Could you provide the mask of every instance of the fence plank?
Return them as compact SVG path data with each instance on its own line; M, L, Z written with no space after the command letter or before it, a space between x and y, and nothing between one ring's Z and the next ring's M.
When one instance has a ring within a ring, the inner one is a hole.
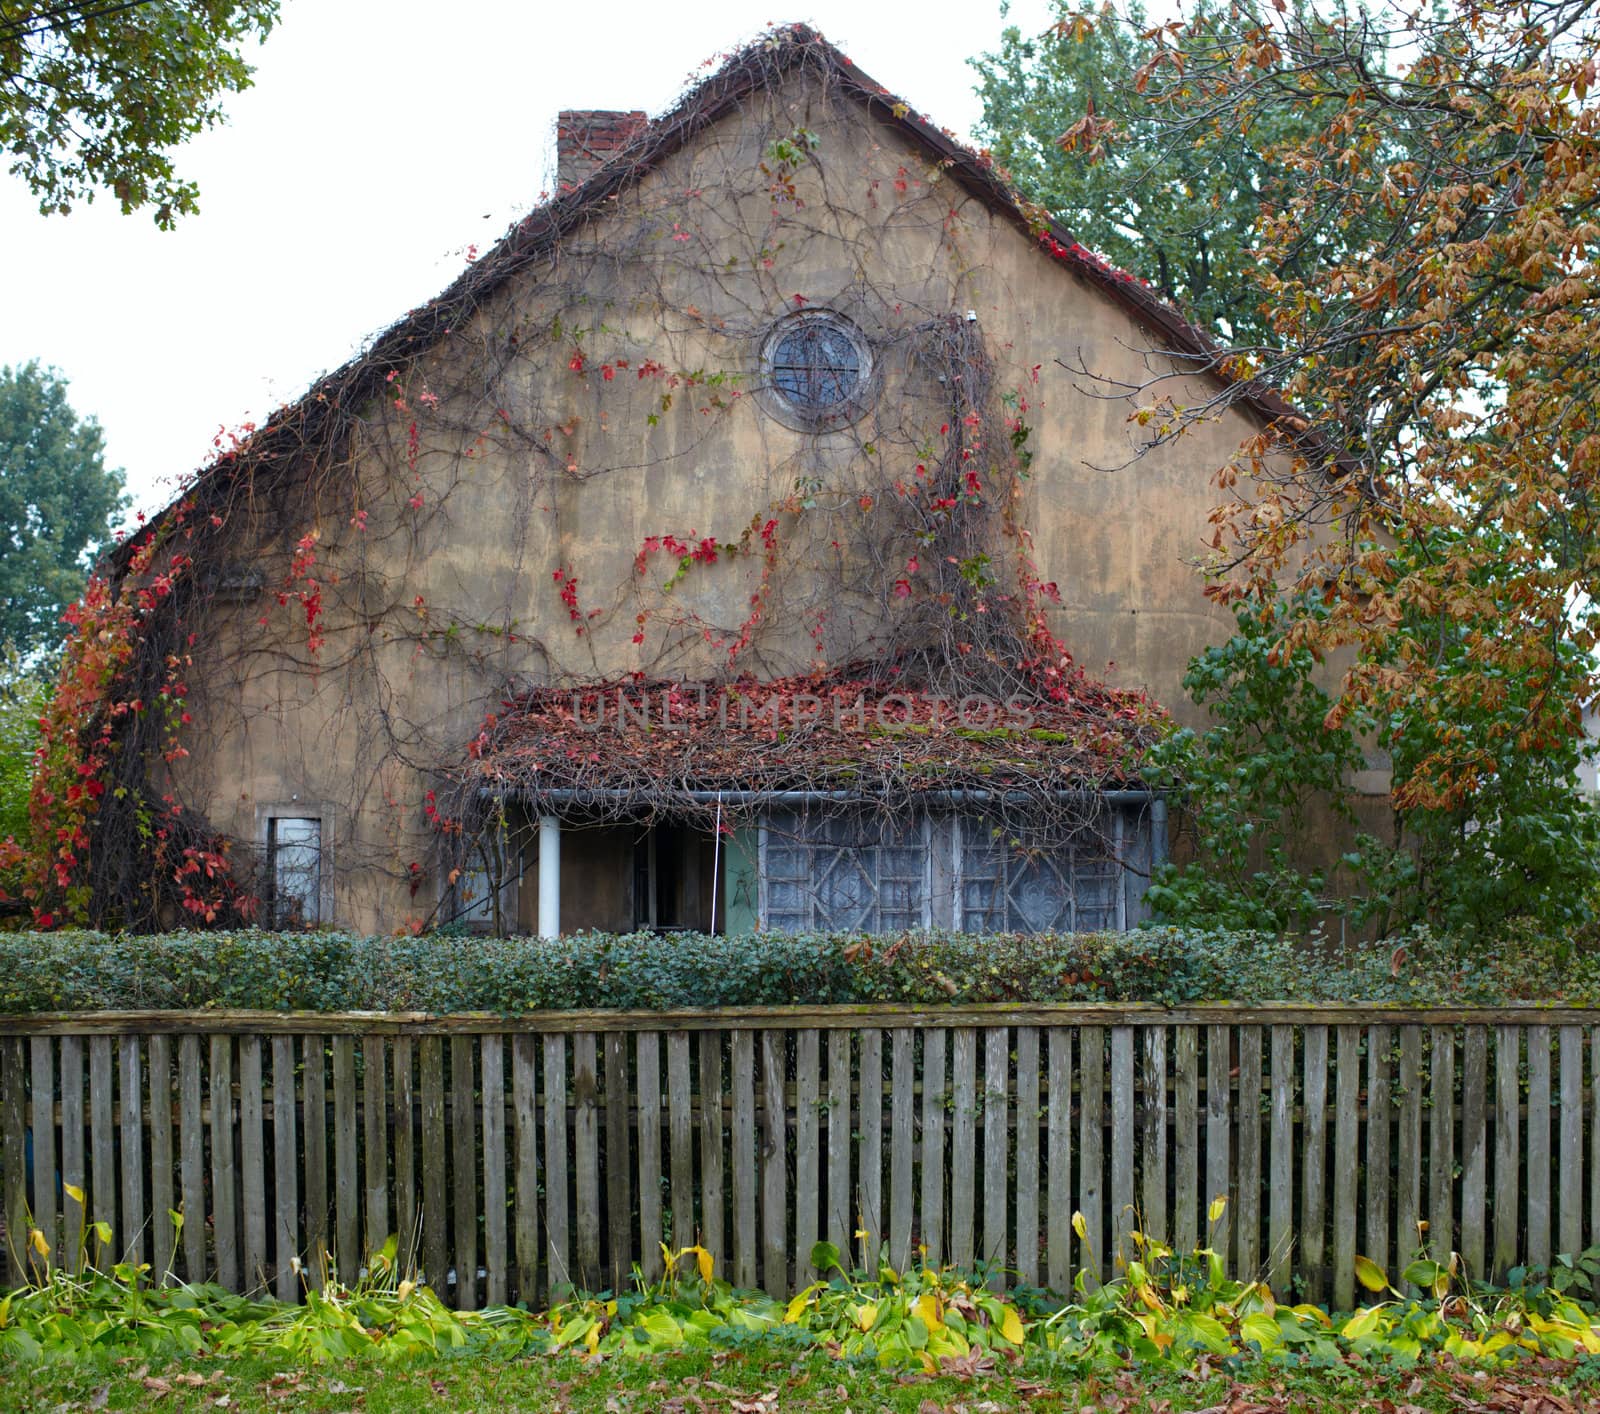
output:
M30 1052L31 1072L31 1108L29 1136L32 1142L33 1204L31 1226L42 1233L49 1250L43 1261L54 1266L61 1266L62 1240L56 1223L57 1183L55 1108L56 1087L54 1041L49 1035L35 1035L25 1047L18 1038L17 1053L19 1060L25 1048ZM164 1275L166 1270L158 1261L158 1275ZM8 1236L16 1232L8 1223Z
M1559 1240L1561 1253L1575 1256L1583 1248L1582 1194L1583 1176L1582 1134L1583 1130L1583 1065L1581 1028L1561 1027L1559 1035L1560 1136L1559 1143Z
M238 1291L241 1287L237 1234L232 1071L234 1038L226 1035L213 1035L210 1039L210 1101L212 1176L212 1221L217 1281L230 1290ZM91 1061L96 1038L91 1038Z
M1167 1207L1168 1163L1167 1134L1166 1027L1152 1026L1144 1030L1144 1047L1142 1079L1143 1122L1141 1147L1143 1220L1146 1232L1163 1243L1170 1243Z
M903 1271L909 1263L914 1225L914 1206L915 1112L914 1033L908 1028L896 1028L891 1034L891 1117L889 1259L891 1266Z
M728 1270L727 1248L724 1242L725 1224L725 1204L723 1142L723 1087L722 1038L720 1033L704 1033L697 1040L700 1069L702 1209L700 1243ZM849 1121L848 1063L844 1068L845 1090L845 1132L848 1141ZM841 1033L844 1044L848 1046L848 1033Z
M598 1291L601 1282L599 1217L600 1211L600 1182L598 1140L599 1113L596 1036L590 1031L573 1035L572 1084L572 1160L574 1203L572 1214L574 1261L574 1279L581 1290Z
M121 1039L119 1049L118 1095L120 1103L121 1145L117 1158L121 1174L122 1230L117 1236L118 1249L127 1261L142 1262L148 1250L146 1232L149 1221L144 1185L144 1110L140 1036L126 1033Z
M317 1034L301 1037L301 1066L306 1262L314 1282L320 1285L327 1280L329 1256L329 1219L327 1159L327 1090L325 1040Z
M828 1190L823 1235L848 1255L853 1245L850 1150L852 1134L850 1055L850 1032L842 1030L828 1032L828 1140Z
M859 1113L860 1129L858 1186L860 1195L861 1226L870 1233L862 1248L862 1263L867 1271L877 1271L880 1241L884 1230L884 1217L881 1199L882 1168L881 1155L882 1129L882 1031L875 1027L870 1027L860 1033L859 1049L860 1083Z
M1231 1267L1232 1197L1230 1186L1230 1093L1231 1029L1223 1024L1207 1027L1206 1099L1206 1189L1202 1196L1208 1210L1206 1245L1219 1253ZM1213 1224L1209 1220L1209 1210L1218 1198L1224 1200L1224 1210Z
M514 1186L515 1299L534 1309L538 1298L538 1208L538 1146L537 1037L520 1031L512 1038L513 1141L515 1145ZM397 1134L397 1170L399 1166L399 1147ZM398 1074L400 1057L397 1049L396 1062Z
M795 1285L803 1285L813 1277L810 1256L819 1234L821 1156L820 1143L820 1033L814 1028L804 1028L795 1037L796 1061L794 1251Z
M1342 1025L1337 1028L1333 1202L1333 1301L1338 1310L1351 1310L1354 1305L1354 1265L1356 1242L1356 1213L1359 1152L1360 1032L1355 1026Z
M768 1294L776 1298L788 1297L790 1289L787 1255L787 1166L786 1039L784 1033L769 1029L761 1032L762 1086L761 1198L763 1239L762 1282Z
M264 1089L260 1037L246 1035L239 1040L239 1155L242 1225L242 1282L247 1291L265 1290L266 1241L265 1156L263 1126Z
M1503 1282L1509 1269L1516 1264L1520 1213L1519 1174L1520 1158L1520 1032L1516 1027L1496 1026L1495 1151L1493 1207L1494 1211L1492 1280Z
M363 1175L362 1200L365 1238L363 1260L382 1250L390 1232L388 1202L390 1184L387 1133L389 1087L388 1083L386 1044L384 1036L367 1035L361 1038L362 1081L362 1169Z
M1590 1040L1591 1046L1590 1091L1593 1110L1591 1120L1590 1180L1590 1228L1589 1245L1600 1243L1600 1026L1591 1027Z
M1262 1034L1260 1026L1241 1026L1238 1031L1238 1117L1237 1130L1236 1265L1241 1280L1255 1280L1260 1274L1261 1188L1262 1175L1261 1154Z
M355 1054L354 1036L335 1035L332 1042L334 1111L335 1258L342 1279L352 1282L361 1265L359 1216L360 1202ZM429 1223L436 1221L443 1239L444 1162L441 1148L436 1175L437 1189L424 1191ZM442 1297L446 1287L445 1254L443 1246L425 1264L428 1280ZM438 1134L443 1135L443 1068L439 1042L434 1038L435 1076L438 1086Z
M1391 1198L1390 1031L1387 1026L1376 1024L1368 1028L1366 1148L1366 1197L1362 1238L1364 1254L1386 1273L1389 1267L1389 1224ZM1430 1098L1436 1107L1438 1098L1435 1092Z
M1484 1280L1487 1275L1485 1260L1487 1145L1487 1027L1467 1026L1464 1036L1462 1106L1461 1252L1469 1273L1474 1280Z
M1453 1195L1455 1155L1454 1122L1456 1112L1454 1098L1455 1083L1454 1030L1448 1027L1433 1027L1431 1036L1430 1098L1430 1249L1448 1263L1448 1254L1456 1250Z
M393 1175L398 1256L403 1271L412 1272L420 1258L420 1237L417 1198L414 1072L414 1052L412 1036L402 1034L394 1037L392 1047L392 1102L390 1107L393 1132ZM321 1086L322 1056L319 1038L315 1059L317 1085ZM318 1114L325 1119L325 1106L319 1096ZM325 1196L323 1206L325 1224Z
M272 1062L273 1164L275 1215L273 1243L277 1297L288 1302L299 1297L299 1282L293 1259L299 1256L298 1191L299 1147L295 1112L296 1104L294 1036L286 1034L273 1036L271 1044Z
M946 1068L946 1050L947 1032L940 1027L924 1031L921 1197L922 1240L927 1249L927 1263L936 1267L944 1261L944 1179L946 1168L944 1137L947 1089Z
M1526 1169L1527 1179L1526 1247L1520 1255L1522 1260L1547 1268L1551 1255L1551 1173L1550 1158L1551 1080L1550 1027L1536 1024L1526 1029L1528 1065Z
M449 1129L454 1142L451 1160L450 1184L453 1198L452 1242L456 1282L455 1305L459 1311L475 1310L478 1305L478 1197L477 1166L478 1154L474 1054L476 1038L469 1035L451 1036L450 1055L451 1100Z
M1135 1120L1134 1115L1134 1044L1132 1027L1114 1027L1111 1031L1110 1115L1111 1165L1112 1253L1125 1262L1134 1256L1129 1234L1136 1229L1134 1151Z
M1106 1232L1103 1198L1105 1187L1104 1144L1105 1031L1101 1026L1080 1028L1079 1100L1080 1104L1078 1191L1077 1207L1084 1217L1088 1239L1078 1257L1078 1266L1089 1274L1091 1285L1105 1274Z
M546 1287L551 1298L570 1289L574 1282L569 1241L569 1213L568 1116L566 1052L567 1038L561 1034L547 1034L543 1037L545 1225L547 1242Z
M1178 1026L1174 1032L1174 1166L1175 1170L1174 1223L1176 1250L1184 1256L1192 1252L1199 1246L1198 1202L1199 1178L1198 1125L1199 1103L1198 1072L1198 1029L1193 1026Z
M1072 1094L1070 1057L1071 1031L1062 1025L1048 1030L1046 1245L1047 1249L1047 1281L1051 1290L1063 1295L1071 1290L1073 1277L1070 1244L1071 1232L1070 1130Z
M746 1029L733 1032L730 1057L732 1104L731 1129L731 1161L733 1184L733 1284L743 1288L754 1288L757 1282L756 1188L758 1169L755 1130L754 1033Z
M507 1237L507 1157L505 1124L504 1037L487 1033L480 1038L480 1055L483 1119L483 1192L485 1303L492 1306L507 1304L510 1284L510 1256Z
M1031 1287L1038 1284L1039 1258L1039 1033L1036 1027L1022 1026L1016 1030L1016 1188L1015 1192L1016 1234L1015 1264L1020 1282Z
M1010 1159L1009 1104L1010 1036L1007 1028L989 1028L985 1034L983 1123L984 1143L984 1175L982 1257L988 1271L988 1285L995 1291L1004 1290L1008 1248L1008 1172Z
M423 1276L442 1301L447 1295L449 1263L449 1227L443 1037L426 1035L419 1041L420 1135L423 1200L421 1243ZM347 1122L338 1113L340 1054L337 1036L334 1043L336 1149ZM341 1172L335 1181L341 1197L336 1224L341 1252L344 1244L343 1231L345 1222L342 1198L345 1181ZM353 1133L353 1119L347 1125Z
M1267 1267L1269 1283L1282 1295L1287 1295L1293 1259L1293 1223L1292 1214L1294 1165L1293 1124L1295 1083L1294 1060L1294 1031L1290 1026L1275 1025L1270 1032L1271 1060L1271 1086L1269 1216Z
M1400 1026L1399 1105L1395 1204L1396 1212L1396 1259L1404 1267L1418 1248L1423 1236L1418 1224L1423 1216L1421 1205L1423 1156L1422 1135L1422 1107L1423 1093L1421 1071L1422 1028L1417 1025Z
M1303 1280L1312 1301L1322 1300L1326 1292L1326 1277L1324 1269L1326 1217L1325 1194L1326 1162L1326 1109L1328 1049L1328 1027L1319 1025L1305 1027L1303 1044L1304 1068L1302 1119L1303 1166L1300 1247Z
M668 1034L666 1040L668 1111L668 1139L671 1191L672 1246L677 1249L694 1244L693 1091L691 1073L690 1038L686 1032L676 1031Z
M91 1037L89 1057L89 1090L92 1188L90 1220L109 1223L113 1230L113 1244L123 1236L118 1221L116 1159L114 1069L112 1039L109 1035ZM90 1259L98 1264L102 1256L91 1246Z
M180 1036L178 1051L178 1077L180 1202L185 1221L182 1234L183 1271L185 1280L197 1284L206 1278L206 1214L205 1210L203 1104L199 1036L192 1034ZM65 1083L65 1041L63 1037L63 1109L67 1093ZM69 1225L68 1232L77 1230Z
M65 1191L68 1184L80 1194L86 1193L87 1174L85 1156L83 1040L80 1036L66 1035L60 1041L61 1142L63 1251L61 1264L76 1269L82 1254L77 1249L78 1234L84 1232L85 1204ZM203 1245L205 1227L203 1202L194 1211L195 1223Z
M634 1036L634 1069L637 1074L638 1134L638 1266L648 1282L656 1280L664 1269L661 1258L661 1037L655 1032L641 1032Z
M633 1211L632 1206L627 1035L620 1031L607 1031L604 1041L604 1072L605 1156L608 1268L612 1292L622 1292L628 1283L633 1259L632 1242Z
M977 1166L976 1142L976 1034L971 1028L960 1028L954 1034L952 1062L952 1086L953 1104L951 1150L951 1257L956 1267L963 1271L973 1270L976 1256L974 1228L975 1175Z
M3 1167L6 1262L6 1283L14 1287L22 1285L28 1278L28 1236L26 1150L26 1088L24 1070L26 1050L23 1037L0 1038L0 1163Z

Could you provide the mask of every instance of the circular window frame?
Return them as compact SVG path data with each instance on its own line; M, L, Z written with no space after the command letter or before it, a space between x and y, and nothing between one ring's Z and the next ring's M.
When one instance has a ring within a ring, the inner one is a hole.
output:
M761 343L759 397L764 408L781 423L797 431L820 432L846 427L860 418L873 400L876 384L877 364L870 341L853 321L833 309L822 307L790 313L772 324ZM851 396L821 408L810 408L793 400L777 387L772 373L779 345L795 330L809 325L823 325L843 336L853 346L858 362L858 378Z

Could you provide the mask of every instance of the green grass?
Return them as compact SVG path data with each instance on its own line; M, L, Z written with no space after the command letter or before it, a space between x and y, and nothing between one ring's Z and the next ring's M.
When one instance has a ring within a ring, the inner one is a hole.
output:
M500 1359L478 1355L397 1367L360 1360L305 1366L250 1357L158 1363L90 1360L10 1370L0 1382L0 1408L35 1411L91 1409L230 1410L554 1410L570 1414L796 1414L886 1411L907 1414L1000 1414L1004 1411L1117 1411L1121 1414L1159 1414L1232 1407L1286 1414L1343 1414L1382 1408L1385 1399L1398 1411L1459 1411L1464 1407L1516 1408L1533 1391L1569 1401L1542 1409L1600 1407L1600 1368L1550 1362L1511 1367L1486 1377L1438 1368L1388 1372L1365 1366L1295 1369L1259 1363L1188 1373L1129 1368L1087 1378L1058 1374L1042 1356L961 1377L919 1377L836 1360L821 1353L756 1348L739 1351L588 1360L573 1356ZM1515 1395L1516 1403L1489 1405L1486 1401Z

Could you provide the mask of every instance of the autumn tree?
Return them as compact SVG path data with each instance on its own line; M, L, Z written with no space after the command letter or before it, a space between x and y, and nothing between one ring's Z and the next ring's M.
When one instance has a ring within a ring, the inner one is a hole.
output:
M1333 720L1359 707L1436 728L1396 785L1400 805L1449 808L1493 778L1504 756L1572 740L1585 687L1571 673L1595 648L1600 384L1600 304L1591 255L1600 235L1600 111L1593 100L1600 9L1577 0L1481 0L1414 14L1325 11L1321 17L1247 1L1155 29L1140 75L1168 139L1205 149L1263 132L1290 110L1313 120L1309 134L1262 148L1284 179L1282 199L1257 222L1251 282L1271 311L1261 340L1190 362L1223 377L1198 401L1153 360L1149 379L1130 387L1080 372L1109 396L1131 396L1150 445L1177 439L1254 388L1276 389L1293 405L1219 470L1212 594L1270 599L1285 586L1318 597L1328 612L1294 620L1288 642L1356 650ZM1476 732L1465 727L1476 704L1502 705L1513 682L1522 706Z
M0 640L30 659L54 647L63 637L60 614L82 591L92 555L109 537L113 521L125 506L122 472L105 466L103 436L96 419L76 415L67 399L67 382L54 371L32 362L13 369L0 366L0 567Z
M178 174L169 150L223 121L222 95L249 87L252 71L242 52L251 39L264 39L277 20L279 0L145 0L132 4L98 0L78 4L31 0L0 0L0 150L10 157L10 171L28 183L44 214L63 213L109 189L125 214L149 206L163 229L197 209L198 187Z

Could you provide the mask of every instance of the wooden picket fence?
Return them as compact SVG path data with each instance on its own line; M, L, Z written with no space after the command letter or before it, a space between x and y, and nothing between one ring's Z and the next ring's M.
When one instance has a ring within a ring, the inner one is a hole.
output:
M1600 1242L1600 1011L1525 1008L1381 1011L1343 1007L1181 1007L768 1008L664 1013L548 1013L521 1017L135 1012L0 1018L0 1171L8 1280L25 1279L36 1228L57 1260L71 1260L84 1216L112 1224L116 1256L153 1262L154 1271L292 1298L331 1261L349 1275L393 1233L425 1278L461 1307L627 1284L662 1273L662 1245L704 1244L735 1283L784 1293L808 1277L812 1244L827 1237L865 1264L926 1259L1063 1291L1080 1268L1100 1279L1113 1270L1135 1227L1186 1248L1207 1243L1236 1270L1347 1308L1358 1251L1396 1271L1424 1241L1482 1275Z

